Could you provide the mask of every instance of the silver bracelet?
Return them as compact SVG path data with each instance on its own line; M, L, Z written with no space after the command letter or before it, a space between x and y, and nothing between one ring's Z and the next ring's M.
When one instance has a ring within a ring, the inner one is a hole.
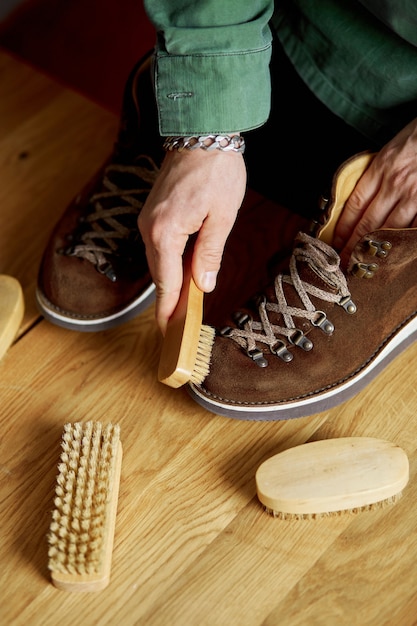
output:
M234 135L230 136L226 135L218 135L211 134L202 136L175 137L171 136L166 138L162 147L167 151L171 151L175 150L179 152L186 150L193 150L199 148L209 151L216 149L223 151L230 151L243 153L245 149L245 141L243 137L239 135Z

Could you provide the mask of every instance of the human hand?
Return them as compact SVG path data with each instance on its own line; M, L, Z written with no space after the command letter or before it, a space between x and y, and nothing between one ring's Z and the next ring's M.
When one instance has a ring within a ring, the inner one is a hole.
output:
M398 228L417 227L417 118L410 123L377 153L371 163L358 182L347 202L336 225L333 244L336 249L341 251L340 255L342 264L346 264L357 241L366 234L380 228Z
M145 246L150 271L156 287L156 320L163 334L179 299L183 278L183 252L190 236L196 234L191 263L192 276L197 286L206 293L214 289L226 240L234 224L246 190L246 169L242 154L234 152L196 150L167 152L157 179L139 215L138 224Z

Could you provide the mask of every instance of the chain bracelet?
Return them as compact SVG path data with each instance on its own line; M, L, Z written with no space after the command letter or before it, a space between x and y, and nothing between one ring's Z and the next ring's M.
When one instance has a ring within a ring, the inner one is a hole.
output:
M184 150L193 150L199 148L209 151L216 149L223 151L230 151L243 153L245 149L245 141L243 137L239 135L227 136L229 135L219 135L209 134L211 135L197 136L177 137L171 136L166 138L162 147L167 151L171 151L176 150L180 152Z

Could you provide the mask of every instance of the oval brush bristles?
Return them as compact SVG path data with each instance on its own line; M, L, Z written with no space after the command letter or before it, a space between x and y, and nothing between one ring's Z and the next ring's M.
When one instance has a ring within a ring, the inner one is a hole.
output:
M62 451L58 468L53 514L48 538L49 544L49 566L53 582L57 587L73 591L90 591L104 588L109 583L111 559L121 464L120 428L110 424L104 427L98 422L65 424L61 443Z
M265 512L277 519L290 521L293 520L313 520L330 517L339 517L343 515L353 515L368 511L372 511L385 508L396 504L401 498L403 494L401 490L399 493L380 501L358 507L343 509L336 511L332 511L316 513L302 513L302 514L277 511L266 506L264 506Z

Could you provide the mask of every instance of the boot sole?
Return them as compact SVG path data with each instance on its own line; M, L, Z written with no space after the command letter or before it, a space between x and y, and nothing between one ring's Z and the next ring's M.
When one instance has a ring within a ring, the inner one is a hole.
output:
M400 329L383 347L371 362L366 364L356 373L349 377L349 379L317 393L313 392L310 396L273 404L258 404L254 405L242 404L228 404L216 398L212 398L203 393L199 387L191 383L187 387L189 394L198 404L213 413L223 416L242 420L263 421L275 421L310 416L334 408L355 396L385 369L394 359L417 339L417 317L414 317L411 321Z
M112 314L101 317L76 317L67 312L61 312L55 309L38 288L36 292L36 303L39 310L43 317L51 323L64 328L81 332L98 332L116 327L136 317L151 305L155 299L155 285L152 283L140 296L123 309Z

